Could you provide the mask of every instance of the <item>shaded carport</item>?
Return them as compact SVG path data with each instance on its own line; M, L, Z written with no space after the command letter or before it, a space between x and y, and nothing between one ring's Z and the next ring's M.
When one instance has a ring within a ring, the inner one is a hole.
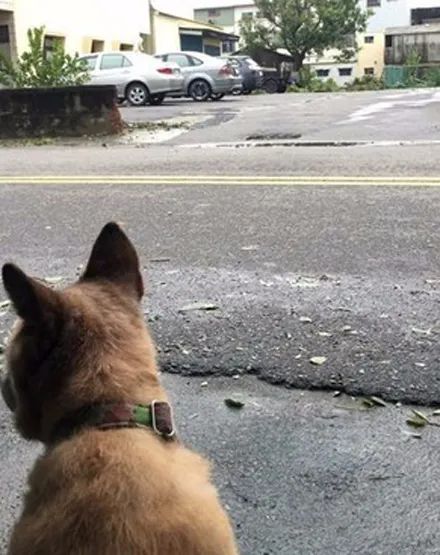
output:
M238 43L239 37L235 35L210 29L204 29L181 26L179 27L180 43L180 47L182 51L192 51L203 52L209 55L218 56L224 53L231 52L235 49L236 44Z

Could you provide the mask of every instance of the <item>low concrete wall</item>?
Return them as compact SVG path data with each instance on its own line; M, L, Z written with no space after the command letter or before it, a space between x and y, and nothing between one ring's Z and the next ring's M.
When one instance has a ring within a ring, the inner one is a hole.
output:
M69 137L90 136L116 134L122 131L123 125L116 101L116 89L112 86L81 86L77 87L44 88L38 89L0 89L0 139L43 137L55 137L60 136Z

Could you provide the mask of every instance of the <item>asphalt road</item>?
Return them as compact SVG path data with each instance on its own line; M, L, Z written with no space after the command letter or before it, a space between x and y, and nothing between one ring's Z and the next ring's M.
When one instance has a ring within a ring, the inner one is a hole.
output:
M428 427L420 432L421 440L411 436L405 421L410 415L410 408L380 408L363 411L361 405L343 397L334 398L329 394L295 391L269 386L252 378L230 379L210 379L204 388L202 378L188 379L166 375L164 380L173 398L180 434L186 442L214 461L214 476L225 504L232 516L242 555L391 555L438 554L439 541L438 516L440 509L440 468L437 463L440 440L438 428ZM10 417L0 404L2 478L0 482L0 513L2 520L0 548L5 553L7 531L19 507L22 487L26 474L39 450L19 440L11 430ZM231 396L244 401L245 407L239 412L227 408L223 401Z
M387 400L437 406L440 398L439 349L440 254L437 245L440 199L438 127L438 100L436 91L399 93L394 103L387 93L309 97L296 95L240 99L198 107L185 101L152 109L150 115L167 113L170 118L183 117L185 110L223 111L222 119L203 116L195 128L156 146L99 144L68 146L14 147L0 148L0 259L13 260L35 275L74 280L100 227L109 220L121 221L140 251L149 293L144 309L160 348L160 360L175 401L183 436L215 461L217 481L233 516L244 554L278 554L439 553L438 511L437 428L427 426L419 440L409 435L405 422L410 409L389 407L363 412L361 402L327 393L308 393L301 389L344 391L351 395L377 395ZM0 447L3 475L0 485L0 514L4 523L2 539L19 505L23 477L36 452L17 439L4 407L0 413L0 424L4 432ZM307 140L340 140L377 137L393 146L325 147L206 148L207 142L242 141L258 131L270 137L281 127L283 133L295 129ZM241 413L229 413L223 405L225 396L239 394L247 401ZM13 315L7 310L0 311L0 339L5 338ZM144 121L148 110L125 110ZM212 304L213 311L198 310L193 303ZM398 146L397 139L429 143ZM239 107L235 115L225 114L230 102ZM312 357L325 357L322 365L312 365ZM364 120L352 115L369 108Z
M121 108L125 121L138 122L184 117L194 118L197 126L192 132L172 139L170 144L200 144L225 141L239 141L256 137L264 139L280 139L297 138L304 141L324 141L341 140L350 141L371 140L375 141L404 140L438 140L440 125L438 118L440 95L439 89L420 89L416 90L380 91L355 93L258 95L249 97L226 97L220 102L197 104L190 100L167 100L161 107Z
M141 186L124 184L111 186L2 186L0 197L3 214L1 229L2 259L16 261L35 275L74 278L76 268L86 260L87 252L101 225L112 218L122 222L140 250L152 298L145 307L162 350L162 361L166 369L185 374L214 374L253 373L269 382L298 387L342 389L354 394L377 394L389 399L434 404L440 399L440 378L438 372L438 308L440 289L440 256L437 247L440 188L284 186ZM215 303L217 311L179 311L191 302ZM314 356L326 356L326 363L315 367L308 360ZM7 312L1 321L5 330L9 319Z

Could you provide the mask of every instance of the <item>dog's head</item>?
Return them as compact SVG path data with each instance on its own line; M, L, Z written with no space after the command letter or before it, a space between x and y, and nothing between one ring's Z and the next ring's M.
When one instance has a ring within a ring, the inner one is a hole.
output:
M7 264L3 267L3 283L19 317L6 350L8 373L2 387L2 393L6 403L14 413L18 429L25 438L47 441L55 423L67 413L87 404L105 402L145 402L145 387L158 387L154 349L140 311L140 301L143 295L143 286L137 253L128 238L116 224L110 223L104 227L94 245L86 270L77 283L61 291L52 289L39 280L29 277L15 265Z

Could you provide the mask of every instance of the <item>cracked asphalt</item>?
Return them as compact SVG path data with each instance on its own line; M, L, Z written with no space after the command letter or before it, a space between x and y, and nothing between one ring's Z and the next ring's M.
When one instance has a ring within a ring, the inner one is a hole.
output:
M381 139L436 137L438 100L435 91L406 92L393 100L387 91L356 96L326 95L319 125L317 108L305 109L316 97L292 95L238 99L199 108L183 102L137 111L124 109L125 117L138 118L189 115L185 112L220 110L222 115L160 146L55 146L0 149L1 260L12 260L39 277L61 277L67 282L76 277L102 224L112 219L122 223L140 251L149 293L143 308L159 347L164 377L174 400L182 437L213 460L216 480L234 521L244 555L318 555L439 553L438 515L440 508L438 453L440 438L436 425L414 431L405 424L413 404L429 415L440 400L439 349L440 256L438 246L440 186L425 187L425 181L438 177L438 144L411 147L208 149L186 147L201 141L242 140L252 133L299 133L303 136L347 140L372 137L374 130ZM24 477L39 449L20 440L13 431L9 414L0 402L2 480L0 486L3 552L10 524L19 509ZM209 186L182 178L197 175L314 176L309 185L228 184ZM322 177L345 176L416 177L412 188L380 183L346 186L342 182L325 186ZM71 184L74 176L120 176L113 185ZM387 406L367 410L359 398L373 394L387 400ZM13 315L6 309L0 310L0 341L6 337ZM226 408L223 399L236 395L246 403L240 412ZM129 175L152 176L151 184L128 184ZM67 176L61 185L44 183L44 175ZM160 175L183 176L174 184L161 184ZM291 115L280 124L280 105ZM20 176L31 177L31 185L18 184ZM310 362L315 356L326 359L318 366Z

